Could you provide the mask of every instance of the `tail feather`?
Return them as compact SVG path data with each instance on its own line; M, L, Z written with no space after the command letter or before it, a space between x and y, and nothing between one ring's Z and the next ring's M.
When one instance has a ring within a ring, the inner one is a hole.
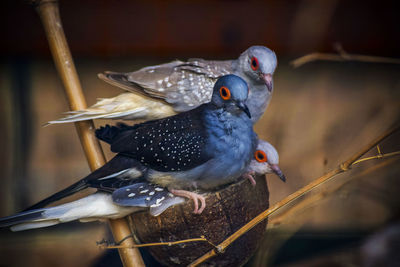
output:
M1 218L0 219L0 227L7 227L16 224L28 222L41 219L44 211L44 209L38 209L40 210L35 210L25 211L17 214Z
M62 190L46 198L31 206L24 210L25 211L33 210L41 208L51 203L59 200L63 198L67 197L88 187L87 179L83 179Z
M40 210L35 210L22 212L15 215L10 216L2 218L0 218L0 228L6 227L10 227L11 231L19 231L38 228L45 227L53 225L60 223L59 219L47 219L44 214L47 209L38 209Z
M96 193L75 201L53 207L29 211L22 212L18 214L0 219L0 227L10 227L12 231L19 231L50 226L57 224L76 220L87 221L91 221L106 218L121 218L139 209L138 207L122 207L115 204L113 202L110 194L104 193Z
M27 230L32 229L42 228L51 226L61 223L57 220L50 220L48 221L43 221L33 222L23 223L11 226L10 229L14 232Z
M104 181L111 178L118 178L120 176L126 179L134 179L139 178L142 174L143 168L141 168L141 164L134 159L133 158L118 154L107 163L79 181L64 189L50 196L26 209L23 211L27 211L42 208L53 202L57 201L89 187L98 188L102 188ZM121 124L120 128L126 127L130 127Z
M94 111L82 110L78 111L74 114L56 120L48 121L45 126L52 124L58 124L75 122L82 121L100 119L128 119L126 120L135 119L140 119L142 116L142 112L146 111L146 107L140 107L135 109L131 109L124 111L111 112L105 111Z
M156 119L176 114L170 105L169 105L161 101L146 97L140 94L130 93L124 93L112 98L108 98L98 99L97 103L86 109L74 111L68 111L66 117L50 121L46 125L65 123L95 119L117 119L132 120L143 119L147 120L152 119Z

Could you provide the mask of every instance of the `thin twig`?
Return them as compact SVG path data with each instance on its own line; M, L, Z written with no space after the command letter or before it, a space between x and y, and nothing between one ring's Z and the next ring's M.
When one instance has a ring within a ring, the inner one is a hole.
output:
M396 64L400 64L400 59L384 57L373 56L356 54L348 54L344 55L342 54L324 53L314 52L301 57L294 60L289 63L295 68L297 68L307 63L320 60L325 61L354 61L374 63L383 63Z
M210 244L211 246L216 247L213 243L208 240L203 236L199 238L197 238L187 239L183 240L167 242L148 243L142 244L134 244L133 246L115 245L100 245L101 248L110 249L133 248L145 247L156 246L169 246L176 245L184 243L195 242L206 242Z
M341 189L350 182L360 177L363 177L368 174L384 167L394 162L399 159L390 158L390 160L386 160L375 165L371 166L364 170L360 173L354 176L352 176L350 180L344 182L338 186L334 188L330 188L329 190L325 190L321 192L303 200L283 213L276 217L270 218L269 223L272 227L282 224L283 221L289 217L292 217L308 208L313 204L315 204L319 201L336 192Z
M364 147L363 148L341 164L335 169L317 179L283 199L274 205L257 216L230 236L217 246L217 252L214 248L190 264L189 266L197 266L203 262L213 257L219 253L223 253L228 246L241 236L250 230L255 226L265 219L271 214L284 207L305 194L309 192L318 186L326 182L338 174L349 170L352 164L370 150L383 140L392 134L400 129L400 124L384 132L383 134L376 138L369 144Z
M380 154L373 156L369 157L360 159L354 162L352 165L358 164L358 163L374 159L379 159L386 158L398 155L400 155L400 151L396 151L394 152L382 154Z

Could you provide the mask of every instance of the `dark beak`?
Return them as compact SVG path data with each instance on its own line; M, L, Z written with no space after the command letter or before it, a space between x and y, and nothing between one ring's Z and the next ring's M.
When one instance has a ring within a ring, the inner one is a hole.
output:
M285 176L280 169L278 165L274 164L272 164L271 167L272 171L284 182L286 182L286 178Z
M248 117L251 118L251 115L249 110L247 106L247 105L242 102L236 102L236 105L247 114Z
M261 79L263 80L269 92L272 92L273 86L272 74L260 74Z

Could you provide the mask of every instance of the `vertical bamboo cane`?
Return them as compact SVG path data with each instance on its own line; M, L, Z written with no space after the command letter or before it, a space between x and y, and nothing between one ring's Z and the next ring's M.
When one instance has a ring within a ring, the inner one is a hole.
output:
M62 26L59 14L58 0L35 0L34 3L42 21L57 70L62 80L69 104L71 110L77 110L86 108L86 103L68 45L66 39ZM104 165L105 161L104 155L99 143L94 135L94 125L92 121L76 122L75 125L84 151L90 167L92 171ZM145 266L138 249L134 248L124 248L119 250L120 256L124 267ZM119 241L131 234L126 218L110 220L110 224L115 240ZM134 243L132 238L128 238L121 243L127 246L132 246Z

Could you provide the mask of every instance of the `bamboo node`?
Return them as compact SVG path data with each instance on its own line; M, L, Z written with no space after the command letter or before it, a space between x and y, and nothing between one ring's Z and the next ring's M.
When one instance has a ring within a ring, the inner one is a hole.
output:
M219 246L216 246L217 251L219 254L223 254L225 251L225 250L221 245L217 245Z
M344 172L349 170L350 168L351 167L347 164L344 163L340 164L339 169L340 167L340 170Z

